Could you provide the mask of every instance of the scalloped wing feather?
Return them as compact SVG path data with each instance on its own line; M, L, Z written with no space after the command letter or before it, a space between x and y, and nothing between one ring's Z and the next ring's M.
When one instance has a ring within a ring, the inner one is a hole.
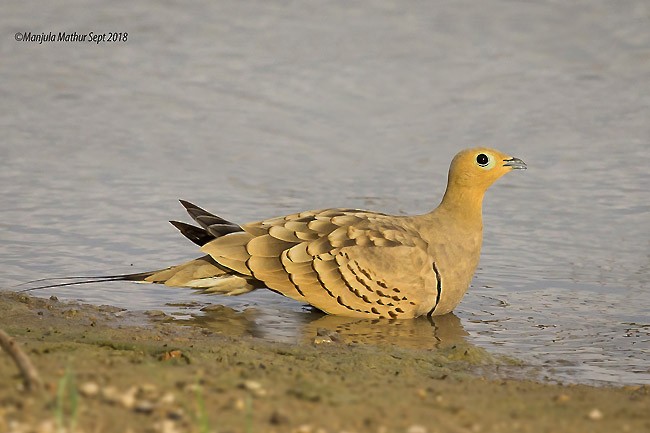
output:
M408 224L408 219L352 209L327 209L316 211L309 211L243 225L243 231L224 235L204 245L202 249L221 265L243 276L251 277L273 290L292 298L308 303L328 313L352 316L399 317L416 317L436 298L436 277L430 266L425 243ZM400 293L409 293L408 297Z

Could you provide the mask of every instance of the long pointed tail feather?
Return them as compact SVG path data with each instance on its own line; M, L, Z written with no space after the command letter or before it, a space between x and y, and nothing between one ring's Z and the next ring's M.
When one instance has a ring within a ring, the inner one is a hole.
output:
M170 286L185 287L202 290L207 293L217 293L231 295L245 293L261 286L261 282L219 264L208 255L179 265L154 271L137 273L100 276L77 276L39 279L20 284L13 287L20 287L36 283L49 283L19 290L22 292L77 285L106 282L121 281L136 281L163 284ZM179 200L190 216L198 223L200 227L176 221L170 221L184 236L196 244L202 246L215 239L236 232L244 231L240 226L213 214L187 201Z
M60 287L94 283L117 281L145 281L146 278L160 271L152 271L149 272L101 276L73 276L63 277L45 278L28 281L14 286L12 288L20 287L31 284L52 281L60 281L67 280L67 282L41 285L18 290L18 292L27 292L37 290Z
M182 264L159 270L137 273L100 276L77 276L48 278L33 280L14 286L15 288L37 283L58 282L50 284L41 284L37 286L24 288L18 292L26 292L53 288L105 282L126 281L131 281L151 283L177 287L185 287L200 290L206 293L233 295L249 292L260 286L258 282L248 277L239 275L219 265L209 256L207 255Z

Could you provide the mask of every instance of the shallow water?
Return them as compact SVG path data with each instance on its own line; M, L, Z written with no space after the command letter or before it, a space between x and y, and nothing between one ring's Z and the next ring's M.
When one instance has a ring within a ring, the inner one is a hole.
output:
M375 2L373 7L335 2L290 7L266 2L221 2L188 8L151 2L104 5L90 10L73 1L34 7L28 1L4 5L0 23L5 38L0 39L0 200L0 288L47 276L118 273L163 267L196 256L196 249L164 221L187 218L174 200L183 197L234 221L244 222L310 208L355 207L398 213L421 213L436 206L444 189L449 161L458 149L479 144L498 148L525 160L531 169L506 176L489 191L484 206L485 240L481 262L471 289L451 319L434 328L422 320L378 334L367 326L317 319L294 301L263 293L228 299L195 295L187 291L119 283L56 289L43 294L139 309L164 309L185 318L211 302L233 307L194 320L226 332L243 332L274 340L296 341L313 336L316 327L346 329L367 339L434 347L445 333L537 367L540 375L556 381L623 384L650 384L650 169L650 91L650 8L645 1L630 2L624 9L604 0L566 4L550 2L465 1L434 5ZM23 32L128 31L129 41L109 44L16 42L8 35ZM196 301L185 307L165 304Z

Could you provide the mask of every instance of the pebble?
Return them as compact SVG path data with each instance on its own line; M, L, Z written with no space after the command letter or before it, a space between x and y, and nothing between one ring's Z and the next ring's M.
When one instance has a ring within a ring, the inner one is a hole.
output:
M52 420L47 420L42 422L39 426L38 431L40 433L54 433L60 431ZM30 430L25 430L26 432Z
M251 380L247 380L240 384L240 388L245 389L250 392L257 397L261 397L266 396L267 392L263 387L261 383Z
M178 350L172 350L164 353L160 356L160 360L163 361L167 361L171 359L180 358L184 358L185 356L182 351Z
M314 344L328 344L337 342L341 342L341 337L338 332L329 330L324 328L318 328L316 334L314 341L313 339Z
M276 410L274 410L271 415L269 420L270 424L275 425L279 425L286 424L290 421L287 415L283 413Z
M589 419L594 421L598 421L603 419L603 414L599 409L595 408L589 412L588 417Z
M234 408L239 411L242 411L246 409L246 403L243 398L236 398L238 399L234 400L233 405Z
M200 384L194 383L189 383L191 384L187 384L179 385L182 387L183 391L190 393L194 393L194 394L202 392L203 388Z
M181 420L184 418L184 414L185 414L183 409L179 407L172 407L172 408L168 410L166 415L168 419L173 420Z
M156 386L150 383L146 383L139 386L136 393L137 397L141 398L156 399L159 394Z
M126 391L123 395L121 395L118 401L124 408L131 409L135 407L136 401L136 395L138 390L137 387L133 386Z
M170 392L167 392L160 397L159 402L160 404L167 405L171 405L171 404L175 403L176 399L174 394Z
M176 400L175 395L171 392L161 393L155 385L146 383L138 386L132 386L125 391L121 391L113 386L107 386L102 388L92 382L88 382L80 386L80 393L86 396L93 395L99 395L105 403L117 405L141 414L151 414L160 408L167 414L167 419L174 420L179 420L184 418L184 414L182 409L174 407Z
M299 426L293 430L292 429L292 433L314 433L314 429L311 425L307 424L305 424Z
M100 392L100 388L98 384L94 382L85 382L79 386L79 393L83 396L88 398L92 398L97 396Z
M328 336L316 336L314 339L313 343L317 345L324 344L328 344L333 343L333 340Z
M115 404L119 402L120 396L118 391L116 387L110 386L106 386L108 387L104 387L101 391L101 395L104 401L111 404Z
M163 420L154 424L153 426L156 432L165 433L176 433L180 431L177 427L175 422L170 420Z
M138 413L147 414L151 414L154 410L156 405L152 402L147 400L140 400L135 403L133 407L134 411Z

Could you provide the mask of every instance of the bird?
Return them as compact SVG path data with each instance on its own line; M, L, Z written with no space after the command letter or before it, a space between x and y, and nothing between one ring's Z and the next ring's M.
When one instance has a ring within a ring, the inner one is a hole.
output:
M483 236L482 203L486 190L497 180L508 172L528 168L521 159L484 147L461 150L450 163L446 190L440 204L430 212L416 215L392 215L360 209L338 208L311 210L240 225L226 220L184 200L179 200L197 225L176 221L170 221L185 237L199 246L203 256L178 265L155 271L104 277L101 281L127 280L197 289L209 294L238 295L261 289L268 289L313 307L327 314L353 317L399 319L444 315L454 310L466 293L479 262Z

